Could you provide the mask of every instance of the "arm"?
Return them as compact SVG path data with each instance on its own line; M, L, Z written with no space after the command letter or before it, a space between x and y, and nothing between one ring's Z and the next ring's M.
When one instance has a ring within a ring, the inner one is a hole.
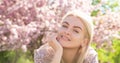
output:
M53 57L54 57L55 52L48 44L44 44L46 45L43 45L38 49L34 51L34 63L50 63L51 62Z
M52 40L48 40L50 41L44 45L43 45L38 49L34 51L34 62L37 63L60 63L62 55L63 50L61 46L54 37L55 37L55 36L50 39Z

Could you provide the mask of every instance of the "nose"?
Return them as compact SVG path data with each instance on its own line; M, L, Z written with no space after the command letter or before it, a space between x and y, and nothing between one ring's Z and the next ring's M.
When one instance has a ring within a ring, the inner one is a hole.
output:
M67 29L65 32L66 35L70 35L70 31L71 33L70 29Z

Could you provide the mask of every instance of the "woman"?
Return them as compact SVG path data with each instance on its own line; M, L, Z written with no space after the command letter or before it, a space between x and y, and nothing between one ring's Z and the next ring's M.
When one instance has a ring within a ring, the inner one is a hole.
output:
M63 25L58 29L58 33L56 34L49 34L51 35L47 36L47 40L48 42L40 47L39 49L35 50L34 58L35 62L36 63L98 63L97 54L94 50L94 49L90 47L90 43L92 39L93 33L93 26L91 21L93 20L88 16L87 16L83 13L77 10L69 12L63 17L62 21L61 25Z

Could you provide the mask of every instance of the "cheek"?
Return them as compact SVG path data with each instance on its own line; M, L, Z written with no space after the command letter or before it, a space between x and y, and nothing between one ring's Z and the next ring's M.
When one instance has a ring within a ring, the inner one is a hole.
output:
M79 42L81 38L78 36L73 36L73 40L76 42Z
M58 29L58 34L60 34L66 31L65 29L61 28Z
M83 35L81 34L73 34L72 37L73 35L73 40L78 41L76 42L81 42L83 39Z
M58 30L57 36L60 36L64 31L65 30L59 29Z

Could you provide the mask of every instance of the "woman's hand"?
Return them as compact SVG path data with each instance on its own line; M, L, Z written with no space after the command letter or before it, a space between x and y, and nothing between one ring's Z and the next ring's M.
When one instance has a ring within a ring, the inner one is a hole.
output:
M54 49L55 53L55 55L52 62L50 63L60 63L63 51L63 48L62 47L56 39L57 35L55 33L51 33L53 34L50 34L48 40L49 40L48 44Z
M48 35L46 41L47 39L47 43L43 45L38 49L34 51L34 59L35 63L60 63L63 51L63 49L61 45L60 45L56 39L56 34L50 34Z
M57 51L61 51L62 53L63 49L61 45L60 45L56 38L57 36L57 34L53 33L52 33L48 35L48 42L51 47L57 52Z

